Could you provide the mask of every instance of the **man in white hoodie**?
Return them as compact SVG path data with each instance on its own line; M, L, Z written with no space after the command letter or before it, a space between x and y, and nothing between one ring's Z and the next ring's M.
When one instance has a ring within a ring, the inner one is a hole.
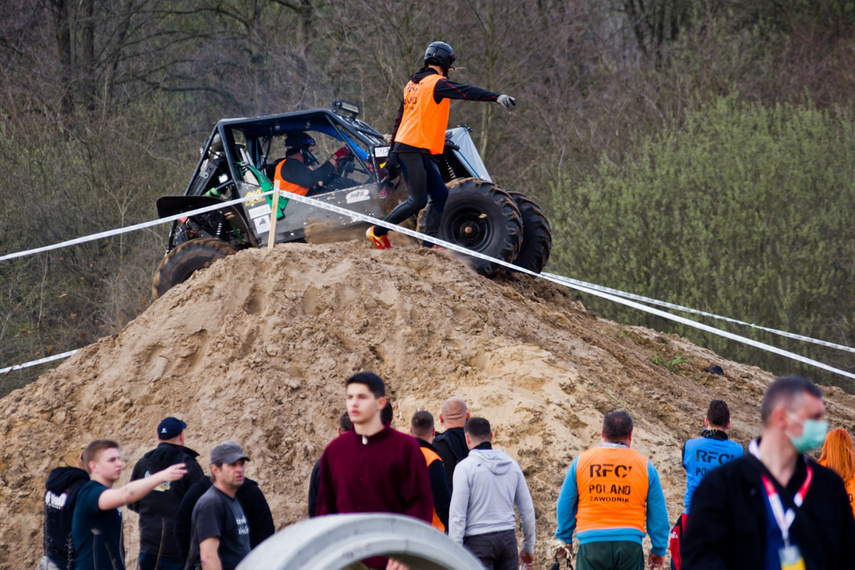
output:
M535 525L534 506L522 471L517 463L502 451L492 449L491 443L493 436L489 423L485 418L473 417L466 422L464 429L469 455L458 464L455 470L449 518L449 537L469 550L490 570L516 570L521 563L530 568L534 561ZM523 535L523 544L518 554L516 538L514 504L519 510Z

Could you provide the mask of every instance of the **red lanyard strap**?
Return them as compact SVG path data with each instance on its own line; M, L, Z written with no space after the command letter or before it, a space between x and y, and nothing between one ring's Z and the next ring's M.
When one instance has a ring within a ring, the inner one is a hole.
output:
M795 517L795 512L792 508L784 511L781 499L777 490L769 478L765 474L761 474L761 479L775 518L786 544L788 540L789 529ZM804 481L797 492L794 497L794 503L797 508L801 506L812 482L813 472L811 465L807 463L806 467L807 473Z

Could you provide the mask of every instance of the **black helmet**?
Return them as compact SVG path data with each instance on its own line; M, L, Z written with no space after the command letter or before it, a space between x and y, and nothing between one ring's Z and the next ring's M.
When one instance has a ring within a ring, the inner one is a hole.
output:
M287 135L285 142L285 146L289 149L286 153L286 155L292 154L298 150L303 155L305 164L310 166L318 162L316 156L309 151L309 147L315 146L316 142L310 135L304 132L294 132Z
M444 42L433 42L428 47L425 53L424 60L425 65L438 65L446 69L451 68L456 58L450 45Z

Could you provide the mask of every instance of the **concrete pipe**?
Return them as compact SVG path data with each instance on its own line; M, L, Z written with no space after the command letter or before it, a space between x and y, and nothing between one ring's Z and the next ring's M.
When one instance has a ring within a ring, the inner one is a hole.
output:
M341 570L349 565L371 556L391 557L407 565L413 570L483 570L483 566L472 554L426 523L411 517L388 514L348 514L312 518L292 525L275 534L257 547L242 561L237 570L292 570L298 568Z

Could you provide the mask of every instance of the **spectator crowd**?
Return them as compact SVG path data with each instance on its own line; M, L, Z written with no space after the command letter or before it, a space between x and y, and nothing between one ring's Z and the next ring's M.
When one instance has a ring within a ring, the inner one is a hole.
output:
M681 461L687 476L682 514L671 524L657 468L632 447L634 421L626 411L616 410L604 415L600 444L577 455L569 465L556 504L557 525L544 565L574 563L577 570L639 570L664 567L669 549L673 569L850 569L855 559L855 449L846 429L828 430L822 393L813 383L799 377L781 377L768 386L761 405L762 436L743 445L729 439L730 412L724 400L711 401L700 436L684 443ZM156 427L157 446L135 462L129 484L117 488L122 471L119 442L101 438L86 445L76 467L57 467L48 476L45 495L44 555L38 570L124 570L235 569L254 547L275 533L274 522L262 489L245 475L250 458L236 441L224 441L210 450L209 477L197 461L199 454L185 445L185 422L168 416ZM516 461L494 446L490 420L471 416L464 400L453 396L443 403L438 418L443 430L437 434L434 415L421 409L411 416L408 434L393 428L394 417L383 380L371 372L359 372L345 381L345 412L339 417L338 436L330 442L313 468L309 486L308 513L310 517L350 513L395 513L425 521L425 532L445 533L491 570L534 567L535 510L523 470ZM132 565L125 559L122 506L139 514L139 559ZM408 566L394 559L370 557L350 565L352 569L406 570ZM651 547L645 560L642 544L648 535ZM822 447L819 461L807 454ZM517 540L517 513L523 541Z

